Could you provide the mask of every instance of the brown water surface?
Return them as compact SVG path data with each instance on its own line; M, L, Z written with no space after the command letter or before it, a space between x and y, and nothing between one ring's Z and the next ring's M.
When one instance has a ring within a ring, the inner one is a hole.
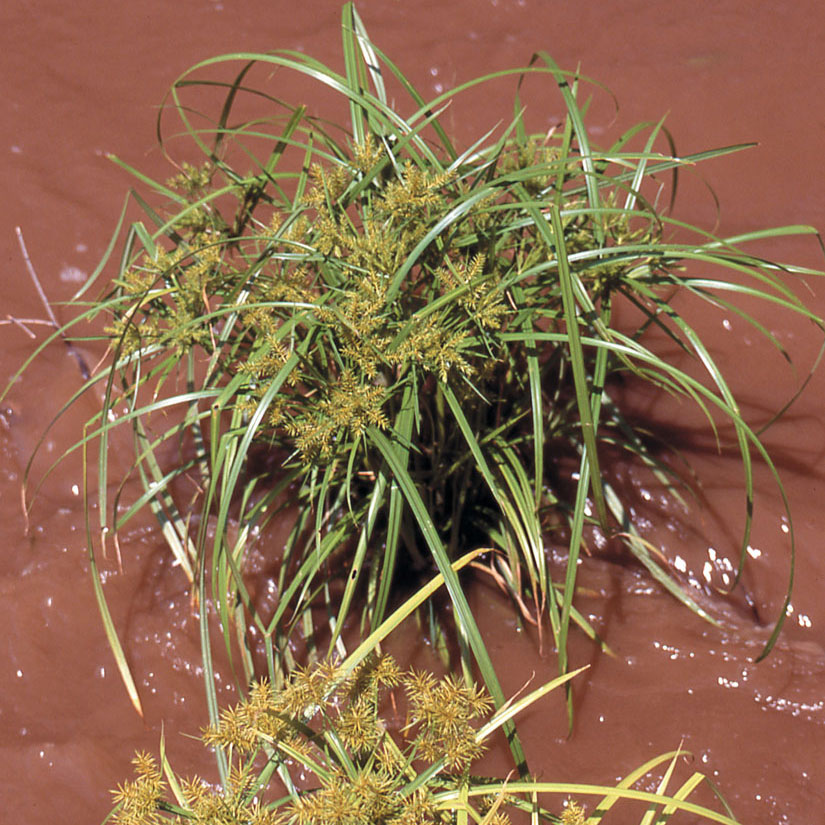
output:
M781 605L788 574L788 526L768 471L757 469L757 515L746 576L733 598L708 597L725 623L720 631L691 616L634 570L605 559L585 564L584 577L593 594L580 602L618 656L599 656L582 637L573 639L573 663L593 666L576 687L576 731L568 741L560 702L535 708L521 726L532 768L544 778L610 783L648 758L684 743L698 768L714 778L744 823L825 823L825 554L823 550L823 376L820 372L789 415L766 434L792 502L798 546L796 587L786 633L767 661L753 662ZM42 486L28 531L21 513L21 480L29 457L59 404L79 386L78 369L62 346L53 346L18 382L0 410L0 624L4 629L0 676L0 798L6 816L29 824L98 822L109 808L108 789L127 776L135 748L155 749L164 726L173 760L182 772L198 765L198 747L180 733L196 733L205 720L197 638L184 577L167 566L161 540L148 522L124 543L122 574L113 555L102 561L108 596L145 701L145 723L131 710L109 653L92 595L85 549L79 460L71 456ZM639 120L657 120L665 112L681 153L758 139L759 147L703 168L723 206L720 231L733 233L773 224L825 224L825 114L825 16L818 2L597 2L593 0L458 0L448 3L365 0L359 7L373 37L429 95L481 72L524 63L536 49L548 49L558 62L608 84L621 105L616 115L605 95L597 96L590 122L594 139L605 141ZM196 60L229 51L298 48L339 66L338 2L288 3L281 0L144 0L140 3L6 1L2 14L0 64L4 90L0 145L4 194L0 211L0 253L4 274L1 317L40 318L44 313L25 270L12 228L21 226L35 266L53 303L67 298L95 267L113 229L129 180L104 157L109 151L161 178L169 172L154 145L154 112L169 82ZM638 499L638 513L686 581L724 586L744 515L741 473L733 457L717 455L710 439L692 432L702 423L686 407L631 390L625 402L687 450L703 483L704 509L695 503L686 515L660 503L655 489L634 468L615 468L623 483ZM735 318L705 311L700 323L755 423L762 422L789 396L810 366L818 344L809 326L772 311L761 316L799 364L796 377ZM555 658L539 652L535 638L516 629L510 614L483 579L473 595L509 692L555 672ZM510 114L508 98L452 110L446 118L457 139L474 139ZM46 436L37 467L42 471L76 438L95 401L86 398ZM684 181L679 216L712 228L716 206L698 176ZM0 377L11 376L35 344L19 326L0 325ZM763 251L802 264L823 265L815 241L766 245ZM550 97L537 122L551 126L562 115L559 100ZM822 286L799 287L819 313L825 311ZM222 702L235 695L227 683Z

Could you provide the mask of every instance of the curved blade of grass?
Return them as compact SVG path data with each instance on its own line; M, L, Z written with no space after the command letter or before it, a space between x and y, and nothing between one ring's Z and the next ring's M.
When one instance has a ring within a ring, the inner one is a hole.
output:
M394 611L382 622L368 634L341 664L342 670L347 673L351 672L362 662L406 619L411 615L435 593L445 582L445 577L439 573ZM454 574L458 572L487 551L483 547L465 554L451 564L450 569Z
M549 578L537 511L532 500L527 500L516 482L509 485L510 496L503 490L493 474L483 450L475 436L456 396L448 385L442 384L440 388L455 420L473 457L476 469L480 472L514 534L520 547L521 559L528 564L530 579L538 584L542 604L548 604L554 638L557 643L558 615L555 600L547 598L551 585Z
M339 640L352 599L362 571L370 540L378 515L383 510L389 479L388 475L382 469L378 475L370 496L366 519L359 534L359 538L347 578L347 582L338 607L332 635L329 644L328 654L329 656Z
M373 626L382 621L389 599L391 586L394 579L395 559L401 536L403 505L403 496L396 482L390 478L388 522L384 542L385 542L383 562L379 574L379 584L377 594L370 592L369 601L372 612L370 624ZM410 381L405 388L394 428L394 441L399 454L399 461L406 466L409 461L409 448L403 445L409 444L414 422L413 385Z
M216 676L213 663L209 623L209 611L206 590L206 564L201 560L198 571L199 634L200 641L203 677L210 726L217 727L220 717L216 687ZM219 775L222 786L226 787L229 768L225 752L220 748L215 748L214 752Z
M552 204L549 208L551 231L543 217L533 205L525 205L533 217L537 228L549 246L556 251L567 336L582 435L586 450L586 459L590 469L592 490L598 518L605 530L608 522L601 482L602 476L598 459L596 443L596 422L593 416L592 400L585 372L585 365L579 330L579 316L574 295L573 276L567 261L563 227L558 209Z
M599 185L590 147L589 140L582 116L582 112L578 104L574 93L564 73L547 52L540 51L532 58L531 63L537 59L542 60L549 68L563 96L567 109L567 113L575 133L584 174L590 209L595 214L600 205ZM604 246L604 229L600 221L595 221L593 225L597 246Z
M674 811L682 811L722 825L742 825L738 821L727 815L705 807L697 803L632 788L592 784L530 781L526 780L512 780L507 783L508 794L511 798L517 794L527 795L532 793L562 795L567 797L602 796L613 804L625 800L672 806ZM469 787L468 797L480 797L490 794L492 787L488 784ZM458 798L458 790L451 790L435 794L433 798L442 804ZM600 807L599 811L591 815L587 821L588 825L599 825L604 817Z
M667 781L672 774L677 759L687 754L680 749L654 757L635 769L618 783L616 787L620 789L630 789L636 783L644 778L661 765L669 763L668 767L656 793L664 796ZM608 795L598 804L595 813L589 818L596 822L600 821L604 814L612 808L618 800L617 796Z
M114 625L103 590L95 555L90 522L90 510L88 495L88 468L86 458L86 445L85 439L82 451L82 495L86 534L87 550L92 581L96 600L103 624L108 643L114 657L120 676L133 707L140 717L144 718L142 706L135 682Z
M510 702L501 708L477 731L476 742L482 742L515 716L546 695L561 686L567 684L578 675L589 669L589 664L575 670L567 672L553 679L515 702Z
M386 107L387 99L381 68L375 51L353 3L346 3L342 9L342 29L343 49L347 79L352 90L362 95L366 90L368 76L372 83L377 97ZM357 144L364 145L367 133L382 136L383 129L380 121L366 113L350 98L350 105L352 132ZM366 114L366 129L362 114Z
M497 708L506 701L488 651L484 643L457 576L446 556L443 546L419 493L405 466L401 464L391 443L381 431L371 427L368 431L368 436L378 449L390 468L413 514L435 562L442 575L455 610L457 623L464 634L476 660L483 680ZM513 726L508 724L505 730L512 753L520 773L526 771L526 763L520 740Z
M666 371L669 376L678 381L680 385L695 392L698 397L703 397L711 404L736 423L738 431L743 434L765 463L775 482L788 518L790 548L789 579L786 597L770 638L757 661L761 660L769 653L776 641L784 623L792 589L795 567L795 537L789 502L785 489L775 465L761 441L736 410L729 407L725 399L715 394L700 382L672 365L664 362L635 342L613 330L613 341L605 341L601 339L583 338L581 343L586 346L603 347ZM563 342L567 340L565 333L535 333L532 337ZM521 333L506 333L505 338L517 338ZM640 556L640 562L645 563L644 556ZM670 592L677 594L670 586ZM654 570L652 564L648 569Z

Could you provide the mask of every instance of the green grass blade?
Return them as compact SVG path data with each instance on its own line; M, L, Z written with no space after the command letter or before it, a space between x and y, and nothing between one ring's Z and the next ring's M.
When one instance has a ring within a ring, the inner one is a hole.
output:
M399 461L391 443L382 432L371 427L368 437L376 446L389 466L408 503L439 571L442 575L455 610L457 623L467 639L486 686L497 707L504 704L505 698L488 651L484 643L457 576L445 554L443 546L416 487L407 470ZM514 727L508 724L505 730L514 759L520 772L526 771L526 762L521 744Z

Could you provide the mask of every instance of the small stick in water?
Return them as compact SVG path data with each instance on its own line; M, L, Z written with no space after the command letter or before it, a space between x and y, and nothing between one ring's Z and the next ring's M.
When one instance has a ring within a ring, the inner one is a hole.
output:
M58 332L70 352L77 362L82 378L87 381L91 377L91 372L82 356L63 332L52 310L49 302L30 259L21 229L18 225L15 229L23 258L28 272L52 325Z

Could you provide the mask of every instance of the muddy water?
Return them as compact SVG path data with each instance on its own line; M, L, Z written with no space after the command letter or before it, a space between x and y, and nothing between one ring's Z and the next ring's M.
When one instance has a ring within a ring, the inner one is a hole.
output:
M819 374L789 416L767 433L793 505L798 547L796 588L786 634L768 661L753 662L781 603L788 572L788 529L768 472L757 471L757 516L748 571L737 597L711 599L725 626L717 630L688 615L635 572L607 560L594 560L584 572L591 592L581 603L617 655L600 658L581 638L573 641L574 664L591 663L590 675L576 687L576 734L567 741L561 707L551 703L533 712L523 729L532 769L545 778L609 782L654 755L685 743L697 768L714 777L744 823L825 823L825 623L823 526L823 376ZM70 458L42 486L27 530L20 508L20 484L28 457L58 404L79 384L78 369L62 347L55 346L19 381L0 412L0 626L4 627L0 673L0 798L4 809L30 824L99 822L108 808L108 788L128 774L130 754L138 747L155 749L163 725L173 758L183 770L196 764L197 750L179 732L196 732L205 717L197 664L199 656L183 578L167 570L160 542L148 524L125 543L123 573L112 556L101 560L108 594L146 705L145 723L132 712L115 672L92 598L83 535L79 461ZM820 105L825 86L825 15L815 2L759 4L725 0L703 7L691 2L500 0L402 3L387 0L359 5L373 36L425 92L433 93L478 73L519 63L541 48L611 87L622 107L616 116L605 98L596 100L591 125L597 140L669 111L668 122L682 152L757 139L760 147L704 168L723 205L721 231L734 232L781 222L825 225L825 126ZM338 3L293 4L274 0L180 0L173 7L155 0L138 3L8 1L3 7L0 58L4 88L1 149L4 195L0 209L0 252L3 268L2 317L41 318L44 314L25 272L12 227L21 226L34 263L53 302L66 298L91 271L106 245L129 181L103 157L110 151L158 176L167 173L153 143L153 111L169 82L195 60L228 51L296 47L338 64ZM658 512L658 491L631 469L618 469L643 518L685 580L724 585L744 511L737 463L693 431L700 422L684 408L631 391L627 402L687 449L702 479L705 509ZM816 344L807 326L774 313L763 316L800 365L797 378L780 369L782 360L757 349L737 319L705 312L701 323L757 423L787 398L811 362ZM555 664L527 633L519 633L485 581L474 596L509 689L553 673ZM449 113L457 137L472 139L509 114L508 101L486 100L478 106ZM90 398L48 434L38 467L42 471L76 437L79 425L94 409ZM0 325L0 375L9 377L35 345L22 328ZM716 220L715 203L697 177L685 182L680 217L710 225ZM814 242L792 241L765 250L795 262L822 265ZM813 282L811 303L823 313L825 289ZM550 126L561 107L553 97L545 117Z

